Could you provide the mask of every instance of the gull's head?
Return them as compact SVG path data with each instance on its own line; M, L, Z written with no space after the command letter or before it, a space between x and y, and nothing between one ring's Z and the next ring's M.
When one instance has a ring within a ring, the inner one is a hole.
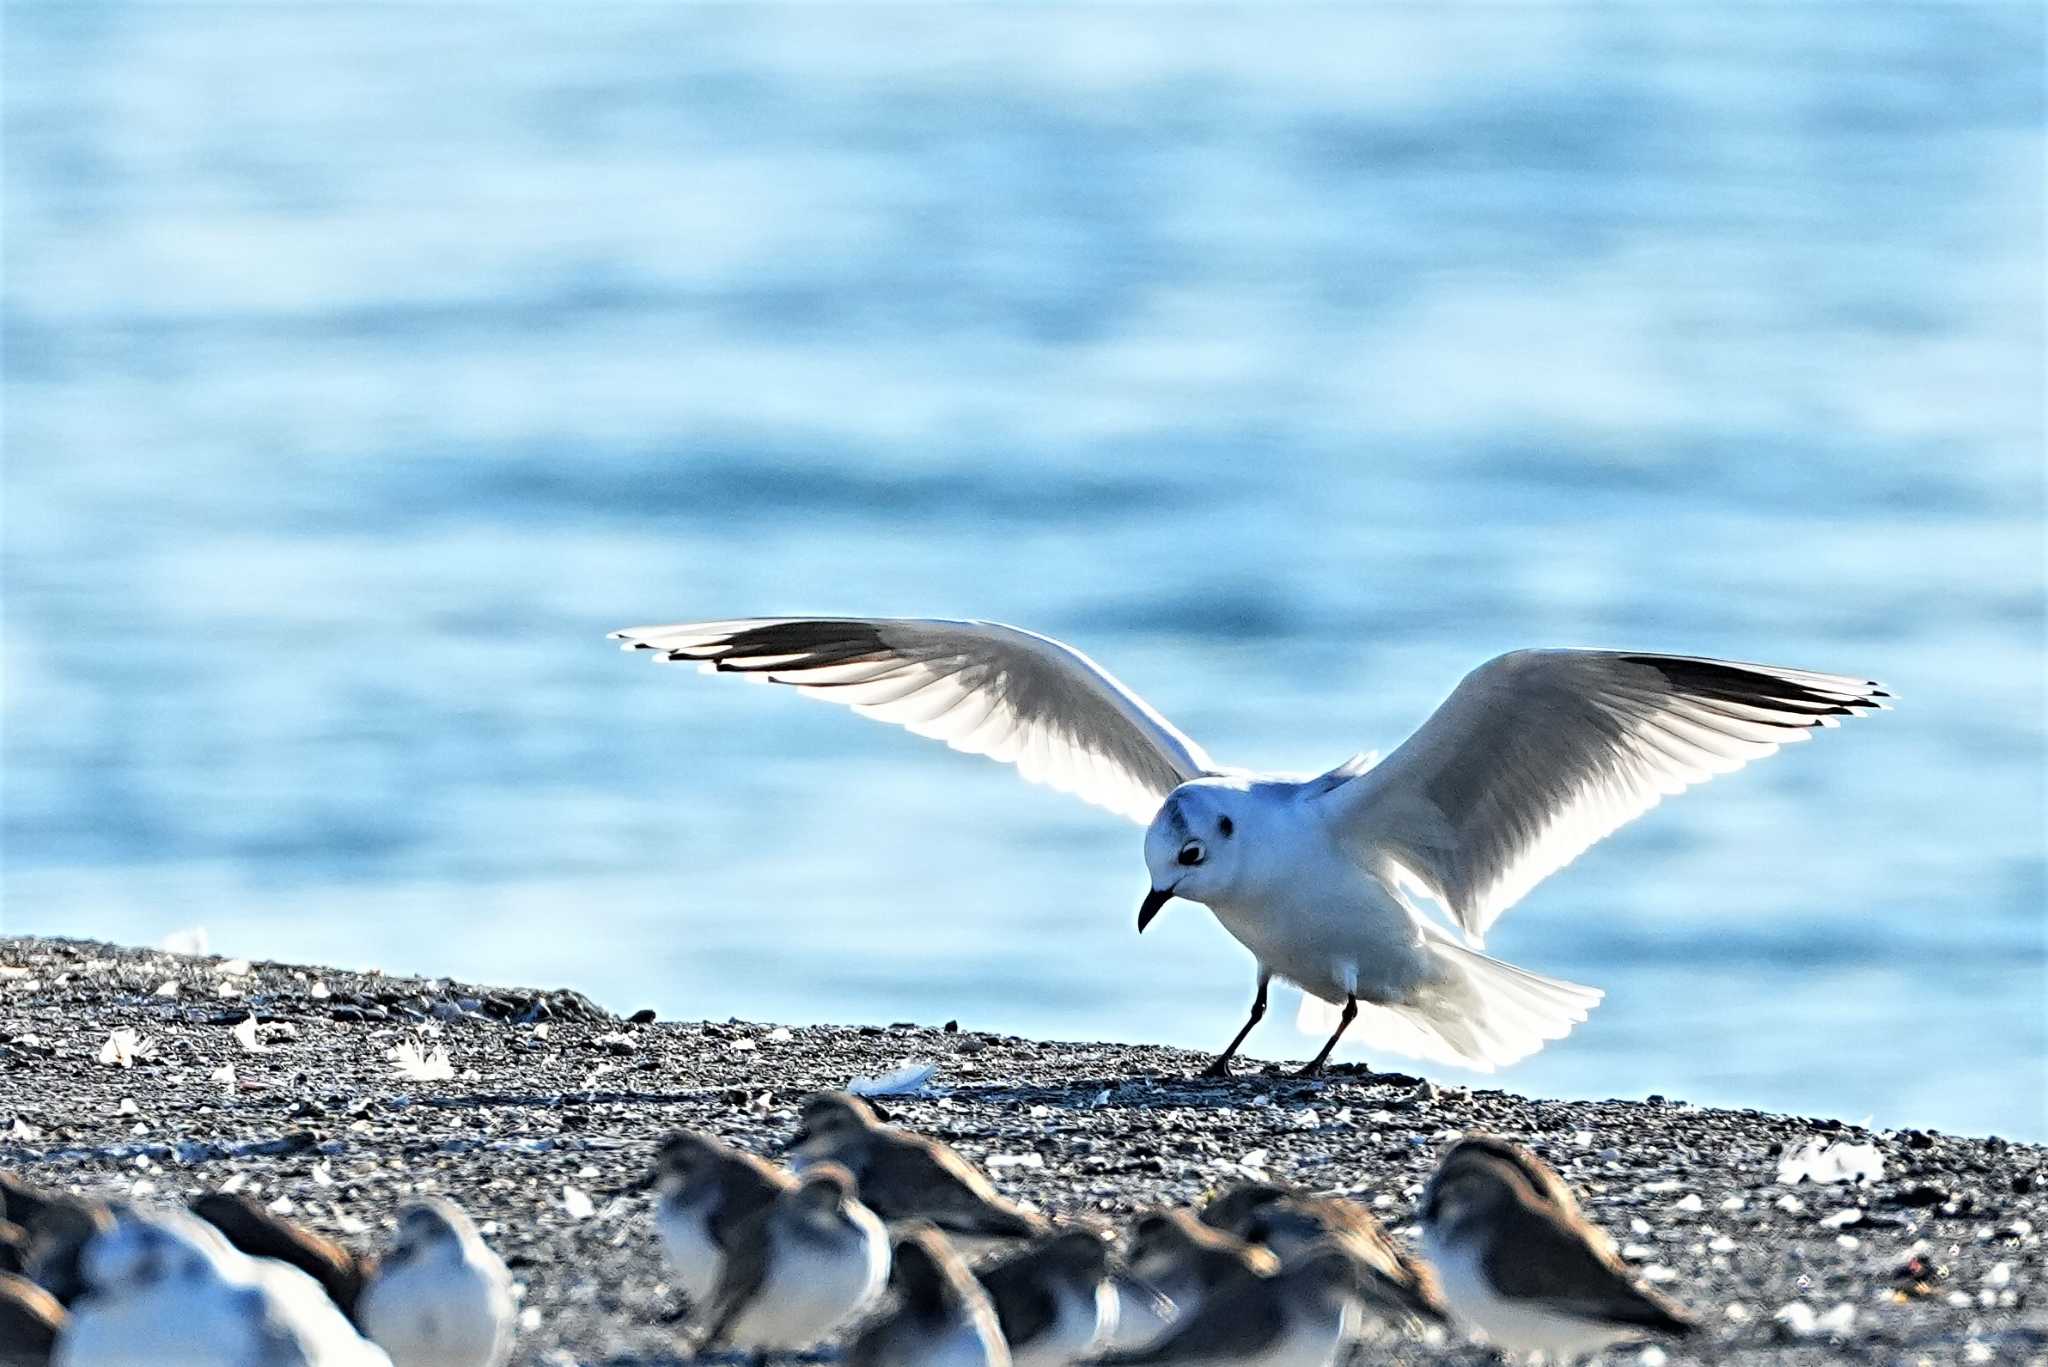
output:
M1211 905L1228 894L1239 874L1249 806L1244 786L1227 779L1198 779L1176 789L1163 804L1147 829L1144 849L1152 886L1139 911L1138 928L1141 934L1166 901L1175 896Z

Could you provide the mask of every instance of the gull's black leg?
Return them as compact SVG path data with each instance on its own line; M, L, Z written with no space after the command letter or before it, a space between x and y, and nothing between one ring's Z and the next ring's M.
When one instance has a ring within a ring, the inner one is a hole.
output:
M1247 1021L1223 1052L1204 1071L1203 1076L1225 1078L1230 1076L1230 1061L1249 1034L1266 1013L1271 974L1263 969L1259 973L1255 998Z
M1305 1077L1318 1074L1332 1051L1358 1014L1355 996L1348 996L1337 1028L1314 1059L1296 1075Z

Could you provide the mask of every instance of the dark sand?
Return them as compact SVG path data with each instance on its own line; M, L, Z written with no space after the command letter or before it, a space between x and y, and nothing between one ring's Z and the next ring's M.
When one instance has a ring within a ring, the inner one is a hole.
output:
M663 1132L690 1125L769 1152L792 1131L792 1107L806 1093L917 1059L936 1062L938 1096L885 1102L900 1122L941 1137L990 1168L999 1187L1048 1211L1123 1216L1152 1204L1189 1202L1256 1169L1365 1200L1400 1234L1439 1150L1461 1130L1484 1129L1526 1141L1559 1168L1627 1254L1702 1317L1705 1334L1667 1354L1676 1362L2048 1362L2048 1299L2042 1291L2048 1149L1920 1132L1874 1134L1838 1123L1662 1102L1554 1102L1342 1070L1320 1083L1263 1075L1220 1084L1192 1078L1206 1058L1179 1050L1034 1041L925 1027L778 1027L751 1023L628 1023L578 996L258 963L246 974L224 974L222 960L75 942L0 938L0 1166L62 1188L174 1201L233 1182L351 1244L380 1243L394 1205L415 1190L448 1193L470 1209L524 1285L529 1318L516 1361L547 1364L675 1362L675 1297L666 1284L638 1180ZM1877 1143L1886 1172L1868 1187L1777 1184L1778 1156L1814 1137ZM456 1076L422 1083L398 1075L386 1052L428 1022L436 1023ZM1774 1319L1788 1303L1855 1311L1846 1333L1798 1339ZM1482 1363L1485 1349L1404 1342L1361 1356L1373 1361ZM155 1049L128 1069L97 1061L111 1030L133 1028ZM254 1010L268 1052L246 1051L231 1029ZM1642 1350L1625 1347L1607 1360L1637 1363Z

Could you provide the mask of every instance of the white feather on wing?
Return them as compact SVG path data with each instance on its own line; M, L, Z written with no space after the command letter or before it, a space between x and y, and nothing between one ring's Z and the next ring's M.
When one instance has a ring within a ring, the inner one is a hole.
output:
M865 618L754 618L631 628L610 634L629 650L652 651L660 661L696 661L705 669L790 686L810 696L1017 767L1025 779L1065 791L1143 825L1177 785L1215 769L1205 752L1099 665L1068 645L1021 629L990 622Z
M1667 796L1743 766L1857 712L1885 708L1888 695L1872 680L1693 657L1592 650L1523 650L1497 657L1470 673L1417 731L1385 760L1328 795L1346 837L1365 859L1391 860L1445 906L1473 944L1537 883Z

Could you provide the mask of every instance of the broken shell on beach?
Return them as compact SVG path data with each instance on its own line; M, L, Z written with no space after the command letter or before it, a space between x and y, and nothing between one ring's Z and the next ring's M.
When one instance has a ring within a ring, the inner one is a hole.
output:
M687 1304L655 1232L657 1146L675 1131L699 1131L740 1152L780 1162L806 1097L861 1081L881 1124L941 1142L1003 1201L1053 1228L1098 1230L1116 1263L1140 1212L1200 1206L1228 1188L1265 1181L1349 1203L1376 1220L1402 1257L1422 1255L1426 1191L1446 1152L1468 1133L1500 1136L1560 1181L1583 1212L1622 1320L1637 1294L1696 1323L1682 1338L1647 1328L1601 1354L1619 1362L2027 1362L2048 1359L2048 1303L2042 1299L2045 1151L2041 1146L1652 1101L1557 1102L1344 1067L1313 1081L1269 1070L1229 1081L1197 1078L1206 1056L1147 1047L1033 1041L960 1029L625 1021L574 992L511 989L52 940L0 939L0 1168L34 1191L126 1205L180 1237L175 1210L219 1192L364 1261L394 1247L402 1212L424 1200L452 1202L505 1270L510 1361L536 1364L689 1362L709 1307ZM1472 1287L1447 1278L1448 1328L1349 1316L1327 1360L1482 1363L1490 1351L1469 1335ZM831 1359L913 1292L900 1288L867 1296L815 1346ZM1254 1287L1273 1314L1310 1324L1316 1295ZM1106 1339L1084 1347L1090 1357L1143 1345ZM1530 1289L1503 1271L1491 1289L1514 1296ZM961 1248L972 1269L1006 1250ZM955 1279L938 1305L972 1304ZM1239 1361L1279 1360L1244 1342ZM1161 1348L1145 1360L1192 1360Z

